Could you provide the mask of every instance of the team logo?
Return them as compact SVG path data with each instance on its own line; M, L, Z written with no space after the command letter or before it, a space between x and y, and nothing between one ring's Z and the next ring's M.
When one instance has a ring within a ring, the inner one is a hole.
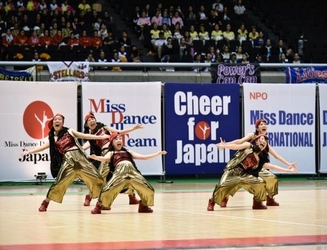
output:
M202 121L198 122L195 126L195 134L198 139L202 140L206 140L210 135L210 127L208 123L204 121Z
M45 138L48 134L49 130L48 126L48 122L52 119L53 115L53 114L52 110L49 105L44 102L40 101L34 101L27 106L24 112L23 118L23 122L24 128L27 134L34 139L41 139Z

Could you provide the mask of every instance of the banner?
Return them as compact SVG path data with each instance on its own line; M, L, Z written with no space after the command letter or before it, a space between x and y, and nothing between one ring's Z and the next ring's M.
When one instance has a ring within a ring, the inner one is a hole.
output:
M245 82L252 83L260 83L261 81L260 72L260 68L259 64L253 64L247 63L249 64L212 64L212 72L217 72L213 76L214 81L212 82L221 83L231 83L235 84L236 83L241 84Z
M131 150L141 154L152 154L162 149L161 100L161 82L86 82L82 84L82 101L83 117L90 111L94 112L96 120L114 128L121 130L133 127L139 123L143 125L143 128L132 132L124 137L124 145ZM136 160L137 167L141 171L143 175L163 175L162 157L157 157L150 160L142 161ZM84 124L84 120L81 122Z
M34 176L39 172L46 172L48 178L52 179L50 171L50 160L49 149L38 153L22 157L21 154L24 148L31 149L39 146L45 143L48 139L48 134L49 130L47 125L49 120L57 113L62 113L65 117L65 126L77 129L77 84L72 82L59 83L39 82L12 82L0 82L0 115L3 122L0 123L0 129L2 132L0 135L0 157L1 161L0 168L0 181L16 181L35 180Z
M325 66L320 66L318 67L287 67L286 70L286 83L327 83L327 67Z
M59 61L61 62L47 62L47 64L50 74L50 81L67 81L82 82L89 81L89 62L85 61L77 62L65 62Z
M164 87L165 91L165 141L167 153L165 160L165 168L166 174L215 174L222 173L224 167L231 157L232 153L230 150L218 150L216 145L221 137L227 141L240 137L240 86L236 84L221 85L217 84L182 84L166 83Z
M327 100L327 86L323 84L319 84L319 97L320 123L320 172L323 173L327 173Z
M1 68L0 69L0 81L32 81L36 80L36 73L35 66L33 66L25 70L9 70Z
M267 121L269 142L270 146L281 156L289 162L297 164L299 173L315 173L316 160L315 125L316 118L315 111L315 106L316 102L315 95L316 85L288 85L276 84L244 84L244 117L245 121L244 126L244 133L245 135L255 130L255 123L258 118L263 118ZM272 163L284 167L284 165L272 156L270 158Z

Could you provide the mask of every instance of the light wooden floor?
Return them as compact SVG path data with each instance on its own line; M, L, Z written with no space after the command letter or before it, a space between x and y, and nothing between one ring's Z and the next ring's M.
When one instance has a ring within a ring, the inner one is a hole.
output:
M214 212L206 212L207 202L214 188L215 182L201 181L187 182L178 180L171 184L151 182L156 189L154 214L141 214L137 212L138 205L128 205L128 195L120 194L115 201L111 211L105 211L97 216L90 213L96 201L92 201L91 207L83 207L84 195L88 192L85 185L72 185L68 190L62 204L51 202L46 213L38 213L38 208L47 193L49 185L7 186L0 186L0 250L63 249L164 249L234 249L238 248L247 249L313 249L317 250L327 249L327 180L281 181L279 185L279 193L275 199L282 204L278 207L268 207L268 210L252 210L252 196L243 190L239 192L229 201L227 209L216 206Z

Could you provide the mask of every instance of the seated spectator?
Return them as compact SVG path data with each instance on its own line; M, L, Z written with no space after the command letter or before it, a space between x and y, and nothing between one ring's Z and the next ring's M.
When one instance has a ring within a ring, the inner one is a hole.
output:
M216 0L212 5L212 9L217 9L218 7L218 10L221 14L223 12L224 8L224 6L221 2L221 0Z
M211 39L217 41L222 40L224 39L222 30L220 30L220 28L219 24L215 24L214 28L211 33Z
M230 58L229 63L232 64L237 64L237 57L235 52L232 52L230 56Z
M266 38L265 40L264 35L262 31L259 31L259 36L255 39L254 39L253 43L253 47L256 48L262 48L266 43Z
M201 54L197 53L195 53L193 61L195 63L202 63L202 58ZM192 67L192 71L196 73L198 73L204 70L203 69L202 67L194 66L196 67Z
M129 62L129 57L130 57L127 51L126 50L125 46L124 45L120 45L119 51L118 52L118 56L121 61L122 61L122 58L125 58L127 62L128 60Z
M234 7L234 12L236 16L236 17L239 21L243 21L244 20L244 16L246 12L246 9L242 1L243 0L237 0L237 2Z
M208 31L206 31L205 27L202 23L200 26L199 34L198 32L199 38L199 39L204 41L206 40L210 40L209 34Z
M49 10L49 7L45 0L40 0L40 2L38 6L38 11L41 12L42 12L43 9L48 10Z
M182 38L183 37L181 27L179 22L177 22L174 26L172 34L173 39L175 39L179 41L181 37Z
M41 62L41 60L39 56L39 53L36 51L35 50L32 61L35 62ZM36 67L36 71L38 71L38 72L43 70L43 66L41 65L37 65Z
M231 18L228 8L225 6L223 10L222 19L223 24L231 23L233 20L231 20Z
M15 45L22 46L26 46L30 45L28 43L29 37L25 35L25 32L22 28L17 36L14 36L13 43Z
M152 45L156 42L154 41L159 38L159 33L162 32L158 29L158 25L157 23L153 23L152 25L152 29L150 31L150 39L151 39L150 41Z
M50 45L51 43L51 36L50 38L49 30L45 30L44 35L40 37L40 45L42 46L46 46L46 47Z
M102 50L101 50L99 55L98 62L101 63L105 63L109 61L107 60L105 52ZM100 69L105 70L109 68L106 66L102 66L97 68Z
M208 14L204 6L205 5L200 5L199 11L197 17L197 21L198 19L199 24L207 24L208 20Z
M170 57L169 55L165 55L161 58L161 62L169 64L170 62ZM163 67L158 69L162 70L160 71L174 72L175 70L175 68L173 67Z
M112 57L111 62L113 62L117 63L121 62L120 58L118 57L118 53L116 50L113 54L113 59ZM119 66L115 66L110 70L115 71L122 71L122 70Z
M155 14L156 15L152 17L151 20L151 21L152 26L155 22L157 25L158 26L162 26L162 17L160 11L161 10L157 10Z
M259 32L258 34L257 30L255 26L252 26L251 29L251 31L248 36L249 40L252 41L252 45L253 43L255 42L253 41L259 37Z
M300 57L298 53L294 53L294 57L293 62L295 64L300 64L301 62L301 61Z
M108 35L108 31L106 26L103 22L100 27L100 29L98 33L99 33L99 35L103 41Z
M13 46L14 38L10 28L8 28L6 33L3 34L1 38L2 45L1 48L1 58L4 59L8 59L8 49L12 44Z
M88 36L86 30L83 30L81 36L79 38L79 45L85 47L83 48L90 47L92 44L92 38Z
M223 36L224 38L227 42L232 41L236 40L235 39L235 34L232 30L231 28L231 24L227 24L226 26L226 30L223 32Z
M67 45L71 47L72 49L74 46L78 46L79 44L79 40L76 35L77 34L75 34L72 32L68 40L67 41Z
M26 10L29 11L37 11L38 9L38 2L34 0L28 0L26 6Z
M59 7L57 3L57 0L51 0L50 7L50 11L52 12L56 10L58 10Z
M216 14L215 10L212 10L211 9L210 14L208 18L208 24L211 28L212 30L217 23L219 25L222 24L219 19L217 15Z
M191 5L189 5L188 10L188 14L187 12L186 18L187 22L191 21L192 22L196 22L197 20L196 14L194 13L193 6Z
M80 4L78 4L78 10L80 11L91 12L91 10L92 10L90 5L85 1L87 0L82 0Z
M248 53L244 53L242 59L241 63L246 64L251 63L249 61L249 57Z
M190 31L189 32L190 36L192 39L193 40L199 40L199 37L198 33L195 29L194 25L191 25L190 27Z
M26 8L23 0L17 0L16 5L16 10L22 9L20 10L24 11L26 10Z
M207 53L205 58L204 63L212 63L212 55L211 53ZM211 71L211 67L209 66L204 68L203 69L204 72L209 72Z
M224 63L229 63L230 61L230 59L231 55L229 50L229 46L225 45L223 48L222 54L221 52L222 58Z
M165 39L164 34L165 33L161 32L159 33L159 37L155 42L153 48L154 46L154 50L152 54L150 53L151 54L147 53L150 55L158 55L158 58L162 59L162 46L167 43L168 37L167 40ZM170 36L170 40L171 38Z
M180 29L183 29L184 24L183 20L180 16L179 12L177 11L175 11L175 13L171 20L172 25L174 25L175 27L176 23L179 23L180 25Z
M111 32L109 32L107 37L103 40L103 45L105 46L109 46L117 44L122 44L121 42L119 43L117 41L113 36L113 33ZM122 45L126 46L128 45L124 44Z
M162 49L160 53L160 51L158 51L158 56L160 59L164 56L167 55L172 56L170 55L178 54L178 47L175 47L177 46L173 44L173 40L171 37L167 39L167 42L162 45Z
M37 32L34 30L28 40L28 45L33 48L35 48L41 45L40 39L37 35Z
M95 62L95 60L92 52L90 53L89 53L85 61L89 62L93 62L91 63ZM94 71L94 68L90 66L89 69L89 71Z
M143 33L145 29L151 25L151 23L149 17L146 16L146 12L144 11L142 11L141 15L138 20L137 23L137 32L138 32L140 36L139 35L139 40L144 40L144 33Z
M237 40L238 40L241 45L242 43L242 42L247 40L248 36L248 32L246 28L244 23L243 22L240 26L240 27L237 31Z
M184 34L183 38L185 39L185 44L189 46L190 47L194 46L193 45L193 40L191 36L190 35L189 31L185 31Z
M164 32L164 38L167 39L168 37L172 37L172 33L167 24L163 24L162 29L163 34Z
M103 46L103 42L102 40L100 36L99 38L98 31L96 30L94 30L92 39L91 40L91 47L92 45L95 49L99 49Z
M286 54L285 55L288 63L293 63L293 58L294 60L293 55L293 50L290 48L289 47L286 51Z
M166 9L163 13L162 21L162 25L166 24L169 28L172 24L171 21L171 19L168 15L168 11Z
M66 13L64 12L70 11L74 12L74 8L69 4L68 0L64 0L62 4L61 5L61 9L60 7L61 13Z
M242 46L238 46L235 55L236 53L236 59L237 63L241 63L243 58L243 54L244 54Z
M265 44L261 47L260 52L262 54L263 58L263 60L267 62L271 62L271 59L273 55L272 52L273 52L273 48L271 44L271 40L269 39L267 39Z
M56 34L52 37L51 41L51 45L59 46L63 42L64 38L62 35L61 29L60 31L59 29Z
M190 53L190 45L186 43L186 41L184 37L183 36L180 40L179 44L180 44L178 49L180 50L178 52L179 56L179 60L182 61L182 58L186 55Z

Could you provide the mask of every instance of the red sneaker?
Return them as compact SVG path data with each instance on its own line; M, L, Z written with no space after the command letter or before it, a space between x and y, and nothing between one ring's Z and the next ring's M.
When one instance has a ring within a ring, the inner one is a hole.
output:
M94 214L101 214L102 205L98 202L97 201L96 205L92 211L91 209L91 213Z
M227 206L228 201L229 197L228 196L224 198L220 206L222 208L226 208Z
M267 205L266 207L261 201L255 201L253 198L253 204L252 209L267 209Z
M274 200L274 198L270 198L267 194L267 199L266 206L279 206L279 203Z
M136 197L135 193L127 195L129 196L129 203L130 205L139 204L139 201Z
M84 206L90 206L91 201L92 199L90 195L86 195L85 198Z
M43 212L47 211L47 208L49 204L49 202L45 200L42 201L44 202L42 202L40 207L39 208L39 212Z
M138 212L141 213L152 213L153 211L150 207L143 205L141 201L139 201L139 205Z
M207 211L214 211L215 201L214 203L213 199L209 199L207 209Z

